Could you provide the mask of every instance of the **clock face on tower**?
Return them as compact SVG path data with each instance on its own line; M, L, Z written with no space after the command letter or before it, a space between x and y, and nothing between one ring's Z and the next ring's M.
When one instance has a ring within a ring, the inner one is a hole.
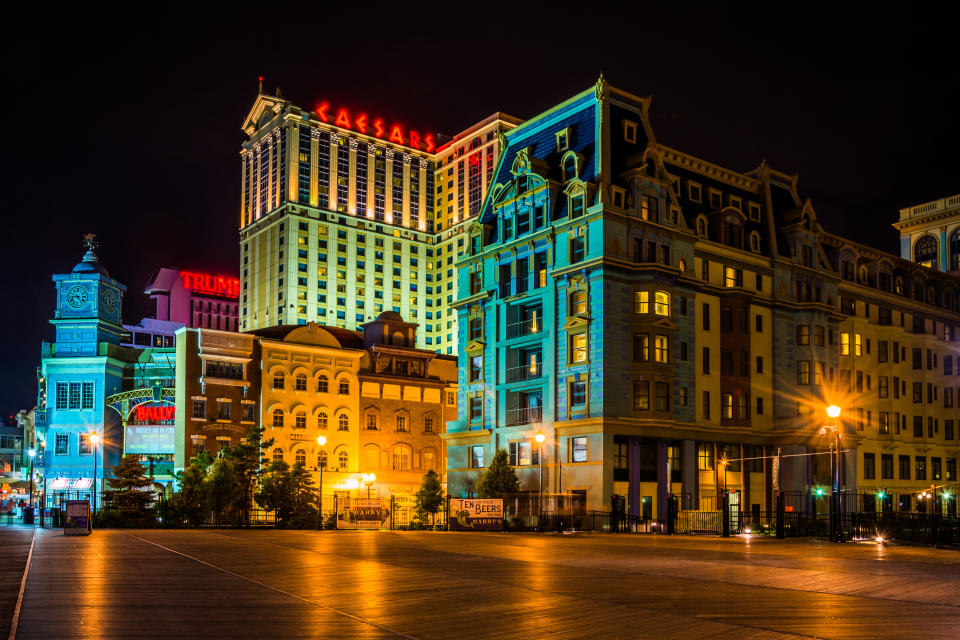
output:
M101 303L104 310L109 314L111 314L117 310L117 296L112 290L106 289L101 289Z
M88 294L85 288L80 286L74 286L67 291L66 296L66 301L69 306L75 309L81 308L88 301Z

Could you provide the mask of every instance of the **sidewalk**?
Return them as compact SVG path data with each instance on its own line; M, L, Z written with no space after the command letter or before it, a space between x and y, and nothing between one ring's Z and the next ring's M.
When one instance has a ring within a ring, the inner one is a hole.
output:
M34 531L34 526L18 524L8 525L4 524L0 529L0 547L3 551L0 555L0 634L5 638L10 629L12 613L15 607L24 570Z

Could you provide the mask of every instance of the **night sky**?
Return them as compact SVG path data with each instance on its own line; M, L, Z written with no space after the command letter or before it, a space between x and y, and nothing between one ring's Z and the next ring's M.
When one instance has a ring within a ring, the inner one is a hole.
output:
M652 11L638 3L635 12L600 15L552 13L486 9L480 13L419 17L411 4L399 15L311 13L248 9L243 22L151 15L122 28L87 17L52 25L47 18L5 25L1 50L5 61L3 183L4 330L0 336L0 412L34 406L41 340L52 337L53 273L68 272L82 255L81 234L94 231L101 243L99 256L111 275L127 285L124 322L136 323L148 308L142 290L153 270L160 265L237 275L241 124L256 95L258 74L269 92L279 85L285 97L307 108L321 99L385 116L419 130L453 134L498 110L526 119L593 85L601 70L613 86L653 98L651 117L657 141L735 170L750 170L764 158L777 170L799 174L801 196L810 197L825 229L898 253L894 223L901 207L960 193L960 137L956 121L959 51L947 36L947 16L918 16L901 7L888 24L831 9L807 16Z

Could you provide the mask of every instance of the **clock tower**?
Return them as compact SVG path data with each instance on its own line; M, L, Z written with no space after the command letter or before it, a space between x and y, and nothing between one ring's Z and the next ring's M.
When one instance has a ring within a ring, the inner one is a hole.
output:
M122 320L122 299L127 287L110 277L107 271L99 262L95 252L97 245L94 234L85 234L84 241L86 252L81 261L67 274L57 274L52 277L57 291L57 303L52 323L56 328L56 356L97 355L99 342L119 344L123 335Z

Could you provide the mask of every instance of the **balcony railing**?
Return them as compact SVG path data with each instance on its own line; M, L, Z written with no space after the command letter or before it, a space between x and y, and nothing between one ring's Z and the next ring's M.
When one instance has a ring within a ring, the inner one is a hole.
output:
M543 329L543 323L541 317L535 316L534 317L507 324L507 339L511 338L540 333Z
M526 365L508 368L506 371L506 382L510 383L520 381L540 378L542 374L542 364L534 362Z
M507 409L506 414L506 422L507 426L511 426L529 424L542 421L542 407L529 407L527 408Z

